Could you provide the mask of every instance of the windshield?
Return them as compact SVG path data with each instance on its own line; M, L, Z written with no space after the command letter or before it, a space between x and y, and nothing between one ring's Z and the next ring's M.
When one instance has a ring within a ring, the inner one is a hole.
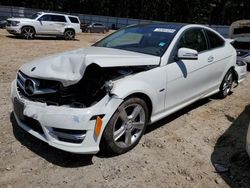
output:
M156 24L158 25L151 24L147 24L149 25L141 25L131 26L120 30L112 34L93 45L94 46L99 47L103 47L119 49L131 51L148 54L158 56L162 56L170 44L173 38L177 32L176 29L174 29L166 25Z
M30 18L31 19L36 19L39 15L40 17L41 13L34 13L36 14L32 14Z

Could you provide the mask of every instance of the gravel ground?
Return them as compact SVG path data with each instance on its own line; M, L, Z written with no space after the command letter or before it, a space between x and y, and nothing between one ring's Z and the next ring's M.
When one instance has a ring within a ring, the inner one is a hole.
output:
M248 73L246 80L236 88L230 96L223 100L212 98L202 100L148 127L146 133L136 148L125 154L118 156L111 156L106 153L100 153L96 155L77 155L64 152L53 148L33 137L19 128L13 118L12 109L10 99L10 83L15 77L17 69L27 61L50 54L88 46L105 35L103 34L80 34L75 41L67 41L51 38L38 38L34 40L25 40L12 37L4 30L0 30L0 187L103 187L201 187L250 187L250 161L245 151L245 142L247 130L250 119L250 74Z

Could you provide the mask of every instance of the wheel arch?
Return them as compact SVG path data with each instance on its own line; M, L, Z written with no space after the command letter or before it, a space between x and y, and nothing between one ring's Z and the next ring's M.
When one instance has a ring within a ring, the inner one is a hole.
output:
M148 108L148 112L149 114L147 122L148 121L149 123L152 114L153 108L152 100L151 99L147 94L140 92L136 92L131 94L130 94L124 98L124 102L125 101L130 98L136 97L142 99L146 104Z
M24 27L30 27L34 29L36 35L36 32L37 34L35 27L31 25L24 25L21 27L21 31L22 31Z
M66 29L65 27L64 33L68 30L73 30L76 35L76 32L74 28L68 27Z

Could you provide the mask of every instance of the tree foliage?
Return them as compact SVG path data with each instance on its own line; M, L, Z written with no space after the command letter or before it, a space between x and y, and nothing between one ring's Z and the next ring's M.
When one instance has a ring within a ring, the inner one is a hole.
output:
M133 18L155 20L171 22L201 23L206 24L231 24L233 21L241 19L250 19L250 0L209 0L205 1L199 0L181 0L177 1L171 0L103 0L29 0L2 0L0 4L5 5L21 6L25 7L49 10L52 11L58 11L73 12L87 14L104 15L109 16Z

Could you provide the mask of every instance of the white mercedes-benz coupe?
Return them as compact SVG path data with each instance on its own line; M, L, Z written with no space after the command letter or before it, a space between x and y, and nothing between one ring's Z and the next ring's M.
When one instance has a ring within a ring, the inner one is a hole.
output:
M198 100L217 93L219 97L224 98L230 93L233 84L241 82L246 75L245 64L238 64L236 58L236 51L227 40L210 28L199 25L172 25L161 23L150 23L152 24L135 25L129 26L114 33L99 41L90 47L50 56L24 64L17 73L16 80L12 82L11 96L16 120L18 125L31 134L52 146L72 153L97 153L101 147L117 154L121 154L128 151L137 145L147 126Z

